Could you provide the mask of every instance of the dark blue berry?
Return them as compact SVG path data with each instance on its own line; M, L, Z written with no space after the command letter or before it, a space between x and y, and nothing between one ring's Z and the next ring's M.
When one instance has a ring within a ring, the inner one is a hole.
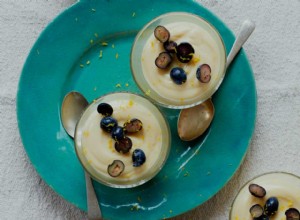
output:
M171 70L170 75L171 78L174 82L175 83L179 85L180 85L186 82L187 78L187 76L184 70L183 69L179 67L176 67Z
M119 176L123 171L124 171L125 167L124 163L120 160L115 160L111 163L113 164L108 165L107 171L110 176L115 177Z
M254 219L260 218L263 214L264 212L264 210L262 206L258 204L256 204L252 206L249 211L251 215Z
M176 53L177 51L177 43L173 41L168 41L163 44L165 50L170 53Z
M250 184L249 187L249 192L254 196L259 198L263 198L266 194L266 190L262 187L260 185L254 184Z
M130 138L128 137L126 137L122 139L115 142L115 147L116 151L120 152L124 154L129 152L132 147L132 142Z
M124 123L124 127L125 131L129 133L133 133L137 132L141 130L143 126L142 122L138 119L134 118L135 119L132 119Z
M156 39L160 41L162 43L164 43L168 41L170 37L170 34L168 30L163 26L160 25L156 27L154 31L154 35Z
M100 126L103 130L109 133L113 130L112 129L118 125L117 120L112 117L108 116L104 117L101 119Z
M117 126L113 128L111 132L111 135L113 139L117 141L123 139L125 136L123 127Z
M132 154L132 158L133 164L134 167L138 167L142 165L146 160L146 157L144 152L140 149L135 149Z
M155 61L155 65L159 68L161 69L165 69L169 66L172 61L172 59L171 55L167 52L161 52L158 56Z
M180 44L179 44L176 49L177 51L176 56L177 54L177 58L180 62L184 63L188 63L191 59L192 61L193 56L195 52L194 49L191 44L187 43L188 42L184 42Z
M261 216L257 218L253 218L253 220L269 220L270 219L268 215L265 214L261 215Z
M286 216L286 220L300 220L300 215L299 211L295 208L288 208L290 209L286 210L285 214Z
M97 108L98 113L103 115L106 116L111 116L113 112L113 110L112 106L106 103L100 103Z
M270 216L275 214L278 209L279 203L277 198L275 197L270 197L266 202L264 207L265 213L266 215Z
M203 83L208 83L210 81L211 77L211 69L209 65L207 64L203 64L198 67L196 72L196 76L199 81Z

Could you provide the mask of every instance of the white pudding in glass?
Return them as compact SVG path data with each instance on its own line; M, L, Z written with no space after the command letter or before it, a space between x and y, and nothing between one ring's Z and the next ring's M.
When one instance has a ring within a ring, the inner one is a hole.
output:
M145 182L151 178L160 170L168 155L170 142L168 125L158 109L152 103L140 96L129 93L112 93L94 101L84 112L77 126L75 139L76 151L81 163L93 178L109 186L124 188L139 185ZM100 126L100 121L104 116L97 112L97 106L101 103L108 103L113 109L113 114L110 116L117 120L119 126L123 126L124 123L134 118L138 119L143 123L143 128L138 132L131 134L126 134L132 141L132 149L127 153L118 152L115 148L115 142L110 133L103 130ZM119 160L124 163L125 167L124 171L117 177L112 177L108 172L108 166L115 160ZM145 163L138 167L133 167L132 152L136 149L140 149L146 154L146 159Z
M171 13L161 16L155 19L144 27L144 29L138 34L133 47L131 59L131 65L134 77L140 88L151 98L166 107L175 108L186 108L200 103L211 97L212 94L216 91L224 77L226 61L226 54L223 42L219 34L214 27L200 17L186 13ZM170 35L169 41L174 41L179 45L182 43L188 43L193 47L194 51L193 58L187 63L181 63L173 52L172 56L172 63L165 69L158 68L154 62L160 53L165 51L163 44L154 36L154 29L158 26L163 26L169 31ZM203 64L210 65L211 73L211 78L209 82L205 83L198 80L196 76L197 68ZM180 85L173 82L170 76L170 71L175 67L179 67L184 70L187 76L186 82ZM139 62L137 60L140 55Z
M260 204L263 208L267 199L271 197L277 197L279 204L278 211L269 219L276 220L286 220L285 211L291 208L295 208L300 210L300 178L291 174L285 173L269 173L258 177L254 179L248 183L241 189L239 193L235 199L231 209L230 220L251 220L253 219L249 211L250 207L256 204ZM258 198L250 194L248 187L251 183L258 184L266 190L266 195L262 198Z

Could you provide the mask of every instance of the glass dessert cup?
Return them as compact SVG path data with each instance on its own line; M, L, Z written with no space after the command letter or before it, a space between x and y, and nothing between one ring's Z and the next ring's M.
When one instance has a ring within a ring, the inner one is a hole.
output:
M279 204L278 211L269 219L277 220L286 219L285 212L287 210L290 208L295 208L300 210L300 177L290 173L282 172L270 172L258 176L247 182L239 191L232 204L229 216L229 220L243 219L247 219L252 220L253 218L249 211L253 205L258 204L263 207L267 199L271 197L275 197L278 198ZM262 198L258 198L250 194L249 189L248 190L250 184L256 184L262 187L266 190L266 195Z
M85 110L77 124L74 138L76 153L83 167L90 175L93 179L105 185L116 188L131 188L142 184L153 178L162 168L168 157L170 149L170 130L168 124L159 109L152 103L140 95L126 92L118 92L105 95L93 101ZM97 112L97 108L100 103L108 103L113 107L114 111L112 115L118 122L119 127L123 125L123 123L133 118L137 118L142 121L143 125L142 130L134 134L126 134L132 141L132 147L128 153L117 152L114 146L116 142L111 135L100 128L100 122L103 116ZM112 177L108 172L108 166L115 160L122 160L126 166L124 170L118 177ZM132 152L136 149L142 149L146 155L146 159L145 163L138 167L134 167L132 161Z
M156 102L160 105L167 108L178 109L188 108L199 104L205 101L213 95L219 87L224 77L226 68L226 50L222 38L216 29L207 21L200 17L193 14L181 12L170 13L164 14L154 19L144 26L137 35L134 42L131 53L131 68L134 80L142 91L146 94L148 98ZM160 25L166 27L170 33L170 41L174 41L178 44L185 42L189 43L194 47L195 51L193 58L189 63L181 63L173 56L171 65L165 69L159 69L155 64L155 59L159 53L164 51L163 44L158 41L154 36L154 29ZM201 83L196 78L196 70L201 64L212 64L212 71L210 83ZM187 81L181 85L176 85L169 77L171 68L178 66L182 68L187 72Z

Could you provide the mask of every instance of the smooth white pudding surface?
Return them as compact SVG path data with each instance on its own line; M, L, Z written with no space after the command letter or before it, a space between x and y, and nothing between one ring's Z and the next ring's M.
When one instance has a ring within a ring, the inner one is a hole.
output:
M169 144L168 128L163 118L155 107L148 101L139 96L127 93L114 93L103 99L97 100L86 110L79 123L76 132L76 147L77 153L83 165L94 178L107 184L120 185L132 185L147 180L150 176L158 171L167 157ZM118 125L121 126L127 121L133 118L139 119L143 124L142 130L136 133L125 135L132 140L132 147L129 153L124 154L116 151L114 146L115 142L111 135L100 128L100 122L103 116L97 112L97 105L103 102L110 104L113 108L113 112L112 117L118 121ZM125 165L125 169L121 175L117 177L111 177L108 173L107 168L114 160L121 160ZM137 148L142 149L146 156L146 162L139 167L134 167L132 160L132 152Z
M295 208L300 210L300 178L290 174L284 173L270 173L260 176L246 184L241 190L235 200L230 214L230 220L252 220L249 210L251 206L255 204L259 204L263 207L267 199L271 197L277 197L279 202L279 207L277 213L269 219L276 220L286 220L285 211L290 208ZM264 198L257 198L251 195L248 188L251 183L254 183L264 187L267 193Z
M197 16L186 13L169 13L158 18L146 26L137 37L132 52L132 68L135 79L142 90L154 100L168 107L181 108L187 107L198 104L204 101L212 95L216 91L224 77L226 58L226 54L223 42L218 33L209 23ZM174 41L178 44L185 42L191 44L195 51L193 58L189 63L181 63L174 53L171 65L165 69L159 69L155 64L155 60L159 54L165 50L162 43L155 38L153 31L157 25L163 25L170 33L170 41ZM188 76L186 82L180 85L175 84L170 77L170 72L173 67L182 67ZM208 64L211 68L211 80L207 83L200 82L196 77L197 68L203 64Z

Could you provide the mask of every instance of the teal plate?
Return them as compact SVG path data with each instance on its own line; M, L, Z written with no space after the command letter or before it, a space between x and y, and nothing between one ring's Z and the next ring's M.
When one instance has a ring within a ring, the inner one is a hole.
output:
M185 0L168 1L148 0L130 0L126 1L106 0L84 0L75 4L58 16L43 32L33 47L24 66L20 79L17 97L17 114L20 132L25 149L34 167L46 183L65 199L82 209L87 210L84 172L75 154L73 141L63 129L60 118L60 109L64 95L71 90L78 90L90 101L106 93L116 91L128 91L141 93L133 81L130 70L130 51L136 33L148 22L155 17L171 11L183 11L196 14L208 20L217 28L224 40L228 52L234 42L234 35L224 24L209 11L193 1ZM254 129L256 113L256 90L252 70L243 49L227 72L225 79L217 93L212 97L216 110L214 119L209 129L203 136L192 142L181 142L177 136L176 126L178 110L162 109L170 124L172 135L172 148L166 165L154 179L143 185L132 189L113 189L97 183L94 184L105 219L138 219L160 219L175 216L192 209L203 203L213 196L228 182L240 165L246 153Z

